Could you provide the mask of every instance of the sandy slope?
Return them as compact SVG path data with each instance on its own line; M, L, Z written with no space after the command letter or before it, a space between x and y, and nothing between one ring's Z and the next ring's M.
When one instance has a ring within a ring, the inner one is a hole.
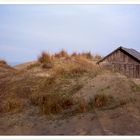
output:
M114 94L113 96L117 99L123 98L125 99L129 98L133 98L132 102L127 102L127 104L123 104L119 106L115 106L110 108L98 109L94 110L90 112L72 115L70 114L61 114L50 116L43 115L39 113L39 108L28 103L27 103L25 108L22 112L16 113L12 112L6 113L0 113L0 134L3 135L140 135L140 92L132 93L130 87L132 81L126 78L126 77L119 74L106 73L93 78L82 77L84 78L81 81L86 84L83 85L85 86L73 95L83 97L88 100L89 98L93 97L96 93L100 92L104 92L110 95ZM29 72L22 72L16 71L17 74L15 74L15 70L13 73L7 69L7 71L1 71L1 75L6 73L9 71L10 75L5 76L0 78L0 84L4 86L0 88L0 95L2 95L3 88L7 81L14 81L17 85L20 81L24 86L24 79L26 76L28 77ZM40 76L41 72L40 69L33 69L35 75ZM139 80L135 80L138 86L140 86ZM47 74L47 72L43 71L42 72ZM8 91L7 89L8 94L10 94Z
M139 135L140 133L140 110L138 109L134 106L130 104L130 105L125 106L111 110L97 111L96 111L92 113L88 113L80 114L75 116L71 116L67 118L58 116L52 119L48 118L45 116L39 116L35 114L30 112L16 114L11 115L9 114L0 117L0 134L3 135Z

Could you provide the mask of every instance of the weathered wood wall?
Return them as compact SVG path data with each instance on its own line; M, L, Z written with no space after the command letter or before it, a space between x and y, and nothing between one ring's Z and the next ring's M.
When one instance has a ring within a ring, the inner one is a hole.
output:
M140 78L140 63L138 62L130 56L128 55L124 52L120 50L117 50L117 51L108 56L106 59L105 58L103 62L100 62L105 65L109 65L114 69L112 70L117 71L121 73L122 73L128 77L133 78Z

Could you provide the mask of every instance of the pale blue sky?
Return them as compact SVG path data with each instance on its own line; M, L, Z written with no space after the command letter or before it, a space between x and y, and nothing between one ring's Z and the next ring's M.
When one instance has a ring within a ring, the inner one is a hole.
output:
M93 53L98 53L102 55L105 55L117 47L122 46L135 49L140 51L140 5L0 5L0 57L8 61L9 63L14 62L19 62L19 63L36 59L41 51L45 50L51 52L55 52L63 48L70 52L75 51L90 51Z

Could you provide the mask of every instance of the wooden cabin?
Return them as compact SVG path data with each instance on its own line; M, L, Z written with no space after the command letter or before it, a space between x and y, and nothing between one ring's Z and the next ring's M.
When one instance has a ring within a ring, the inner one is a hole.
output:
M101 65L102 66L106 66L113 69L115 71L117 71L125 75L130 78L140 78L140 53L137 51L133 49L123 48L125 47L120 47L118 48L106 56L102 59L97 62L97 64Z

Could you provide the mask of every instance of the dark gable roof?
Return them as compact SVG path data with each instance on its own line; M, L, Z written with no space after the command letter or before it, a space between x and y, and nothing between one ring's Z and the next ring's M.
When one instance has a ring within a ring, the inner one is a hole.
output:
M133 49L130 49L122 47L122 49L134 57L140 61L140 53L137 51Z
M120 50L127 54L128 55L133 58L137 61L140 62L140 53L137 51L133 49L131 49L125 48L121 46L106 56L102 59L97 62L98 65L100 62L101 62L113 53L118 50Z

